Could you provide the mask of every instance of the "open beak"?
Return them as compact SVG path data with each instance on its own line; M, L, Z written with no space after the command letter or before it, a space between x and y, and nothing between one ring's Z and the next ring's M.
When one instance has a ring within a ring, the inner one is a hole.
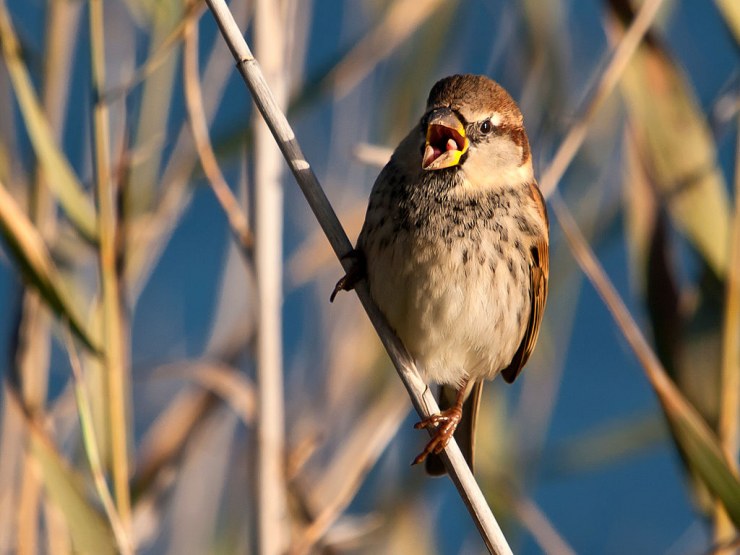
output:
M423 153L422 166L423 170L436 170L451 167L459 164L461 158L467 150L469 145L463 124L451 109L446 107L434 110L430 115L426 130L426 139L425 148Z

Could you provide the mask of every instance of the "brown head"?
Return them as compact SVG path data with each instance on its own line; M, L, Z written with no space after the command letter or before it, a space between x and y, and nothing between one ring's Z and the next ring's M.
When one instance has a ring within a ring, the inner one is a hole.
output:
M473 75L453 75L437 82L430 92L425 113L421 125L425 138L422 157L422 169L429 171L455 168L464 172L466 181L481 187L528 182L533 180L529 145L523 125L522 115L516 103L500 85L485 76Z

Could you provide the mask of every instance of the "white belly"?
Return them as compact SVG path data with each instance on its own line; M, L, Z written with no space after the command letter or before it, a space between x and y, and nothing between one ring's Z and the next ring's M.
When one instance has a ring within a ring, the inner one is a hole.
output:
M507 260L494 249L493 244L484 240L477 242L477 251L464 256L462 241L456 241L451 247L440 240L425 243L424 247L409 248L404 238L398 237L394 244L368 257L368 276L372 295L418 364L426 379L438 383L456 383L466 376L476 379L490 378L509 364L520 343L529 314L529 283L527 262L522 259L516 260L511 269Z

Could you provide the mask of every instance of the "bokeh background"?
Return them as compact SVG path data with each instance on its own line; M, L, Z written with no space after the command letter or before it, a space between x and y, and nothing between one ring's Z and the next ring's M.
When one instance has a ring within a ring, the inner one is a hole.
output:
M0 354L3 382L0 437L0 553L106 553L135 547L138 553L347 553L484 553L484 546L450 480L429 478L409 464L427 437L411 428L417 416L354 294L341 294L331 306L327 296L343 271L254 111L248 92L205 4L197 1L0 0L0 232ZM313 0L232 1L230 6L290 118L298 140L353 241L358 233L374 178L396 144L421 115L428 90L440 77L459 72L483 73L499 81L522 106L539 177L574 218L658 359L641 358L574 257L572 242L552 216L550 297L539 345L521 378L511 387L498 380L486 386L480 421L476 475L515 553L693 554L734 552L740 508L737 472L740 289L735 199L740 108L740 5L734 0L661 2L646 37L627 57L613 88L601 86L641 2L622 0ZM555 156L578 127L586 133L571 162ZM649 379L657 369L670 375L677 388L657 392Z

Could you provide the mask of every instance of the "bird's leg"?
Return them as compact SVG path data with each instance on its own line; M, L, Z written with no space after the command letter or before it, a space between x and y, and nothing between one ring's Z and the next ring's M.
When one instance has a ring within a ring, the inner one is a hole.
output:
M333 302L338 292L342 290L347 291L351 291L357 283L366 277L366 272L365 259L363 253L357 249L353 249L341 257L342 260L350 259L350 266L346 273L336 284L330 298L330 302Z
M455 404L451 407L439 413L430 416L415 424L415 429L428 429L435 426L436 431L424 449L414 460L412 464L415 465L424 461L431 453L438 454L446 447L453 435L462 417L462 409L468 384L470 380L468 379L461 386L458 390Z

